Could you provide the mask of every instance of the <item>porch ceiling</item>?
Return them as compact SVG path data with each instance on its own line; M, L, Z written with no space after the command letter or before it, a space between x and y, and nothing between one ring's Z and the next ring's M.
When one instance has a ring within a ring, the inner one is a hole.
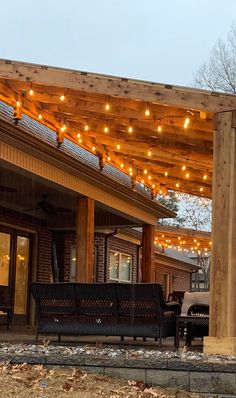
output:
M56 230L74 229L76 220L76 200L79 195L62 187L39 178L22 171L11 169L7 167L1 161L0 179L1 183L0 188L0 206L16 210L26 215L46 220L49 228ZM95 228L107 227L114 228L142 225L141 221L117 211L105 205L95 202Z
M212 181L213 125L213 113L222 111L236 109L236 96L228 95L192 89L95 74L4 60L0 60L0 99L15 108L18 113L22 112L53 130L57 135L58 142L62 145L64 136L99 157L101 166L106 161L129 175L134 182L143 183L152 190L154 195L160 192L165 194L170 189L211 198Z

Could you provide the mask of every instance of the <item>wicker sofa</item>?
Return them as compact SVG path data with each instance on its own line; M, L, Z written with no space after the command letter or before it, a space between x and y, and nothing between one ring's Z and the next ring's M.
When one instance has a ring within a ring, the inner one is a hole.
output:
M176 323L175 316L180 314L181 309L179 304L165 303L161 286L158 284L129 284L107 283L95 284L61 283L46 284L34 283L32 286L32 291L36 304L37 326L37 339L39 334L56 334L60 340L61 335L88 335L121 336L144 337L142 338L151 337L159 340L161 346L162 337L175 336L175 329Z

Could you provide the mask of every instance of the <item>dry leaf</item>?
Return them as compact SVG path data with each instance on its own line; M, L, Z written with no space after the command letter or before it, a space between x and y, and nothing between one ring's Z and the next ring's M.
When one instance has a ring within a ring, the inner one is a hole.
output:
M72 384L71 384L67 382L65 382L62 386L62 390L65 391L69 391L73 389L73 388Z

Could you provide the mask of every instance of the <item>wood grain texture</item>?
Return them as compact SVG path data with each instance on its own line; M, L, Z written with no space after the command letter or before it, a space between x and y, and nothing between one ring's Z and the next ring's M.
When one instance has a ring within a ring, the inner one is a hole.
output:
M155 231L155 227L150 225L145 225L144 227L143 225L142 238L142 282L154 282L155 280L155 268L154 270L155 263L154 248L155 250L154 243Z

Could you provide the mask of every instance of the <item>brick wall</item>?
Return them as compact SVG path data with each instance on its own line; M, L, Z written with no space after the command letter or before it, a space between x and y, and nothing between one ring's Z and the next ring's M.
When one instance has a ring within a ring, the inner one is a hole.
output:
M164 274L169 274L169 291L170 293L174 291L175 290L190 290L191 286L191 274L192 273L169 266L159 263L156 260L155 267L155 281L160 284L163 285L164 278Z
M38 282L49 282L51 279L51 242L52 236L51 232L47 229L45 221L36 218L31 216L25 215L16 211L2 207L0 207L0 224L8 224L12 229L22 228L30 230L37 233L38 237L37 258L37 272L36 277Z
M69 281L70 279L70 275L71 247L76 245L76 235L74 231L68 231L64 232L54 233L53 236L55 242L57 246L58 260L58 264L60 268L60 280ZM94 241L96 260L96 269L94 270L95 278L95 282L104 282L105 280L109 280L109 255L108 258L108 262L107 267L105 267L106 253L106 235L103 233L95 233L94 237ZM115 237L109 237L107 244L107 251L112 250L119 251L126 254L130 255L132 260L132 282L137 282L137 245L134 244ZM62 251L64 250L64 256Z

